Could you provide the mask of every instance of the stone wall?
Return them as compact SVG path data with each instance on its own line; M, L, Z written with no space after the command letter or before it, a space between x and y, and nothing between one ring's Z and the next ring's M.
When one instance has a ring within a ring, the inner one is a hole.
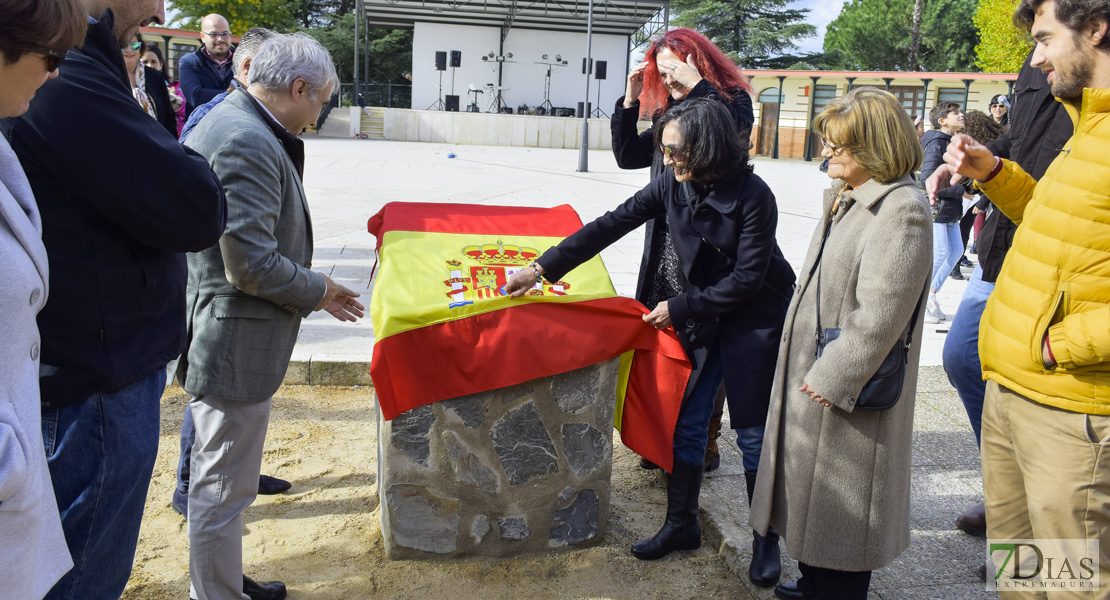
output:
M585 547L602 541L609 513L613 421L619 360L615 360L506 388L439 402L403 413L390 422L382 419L379 411L378 476L382 533L387 557L394 559L471 555L504 556L551 549Z

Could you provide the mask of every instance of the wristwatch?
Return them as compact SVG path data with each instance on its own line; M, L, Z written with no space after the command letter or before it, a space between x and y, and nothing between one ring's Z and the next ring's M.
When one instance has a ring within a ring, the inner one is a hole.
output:
M538 281L542 280L542 275L541 271L542 267L536 262L534 261L526 265L533 269L536 280Z

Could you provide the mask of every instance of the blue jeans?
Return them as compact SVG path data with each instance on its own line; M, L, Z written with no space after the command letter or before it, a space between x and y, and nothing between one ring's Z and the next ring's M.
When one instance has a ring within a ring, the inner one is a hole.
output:
M934 259L932 277L930 289L935 292L939 291L963 254L963 246L958 222L950 223L933 223L933 249Z
M761 424L744 428L735 429L737 436L737 444L742 453L742 461L745 471L751 472L755 473L758 469L765 428L765 424Z
M176 489L183 494L188 494L190 475L190 464L193 444L195 437L195 428L191 411L188 405L186 405L183 420L180 438L180 447L179 462L176 474L177 478Z
M117 392L93 394L82 403L62 408L43 411L42 420L44 444L65 537L75 566L53 588L46 599L119 600L130 576L145 503L158 448L160 415L160 399L165 387L166 373L164 368Z
M987 300L996 285L982 281L982 268L977 266L969 282L958 309L953 319L943 347L943 365L949 381L957 391L963 403L978 443L981 435L981 425L985 387L978 351L979 325Z
M695 387L687 396L680 409L676 424L673 441L675 459L688 464L700 465L704 463L705 453L708 440L708 426L713 412L715 398L723 380L723 368L718 348L715 344L708 352Z

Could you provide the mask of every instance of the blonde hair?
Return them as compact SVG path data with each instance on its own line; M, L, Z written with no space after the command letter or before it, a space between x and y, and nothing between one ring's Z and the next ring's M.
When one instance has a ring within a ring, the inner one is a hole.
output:
M852 154L853 159L872 177L881 183L889 183L917 170L923 161L923 152L913 122L898 100L891 93L871 88L855 88L844 97L831 102L814 119L812 127L831 143L847 148Z

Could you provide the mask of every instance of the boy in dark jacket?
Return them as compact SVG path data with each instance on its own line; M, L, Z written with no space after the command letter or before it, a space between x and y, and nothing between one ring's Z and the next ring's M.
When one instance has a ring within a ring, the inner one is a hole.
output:
M959 227L959 221L963 213L963 190L959 186L937 192L933 211L934 219L934 263L925 319L925 323L938 323L947 318L937 302L936 295L963 254L963 247ZM925 133L921 140L925 152L920 175L923 180L928 179L939 166L944 164L943 156L951 137L963 130L963 113L958 102L941 102L930 111L930 118L934 129Z

